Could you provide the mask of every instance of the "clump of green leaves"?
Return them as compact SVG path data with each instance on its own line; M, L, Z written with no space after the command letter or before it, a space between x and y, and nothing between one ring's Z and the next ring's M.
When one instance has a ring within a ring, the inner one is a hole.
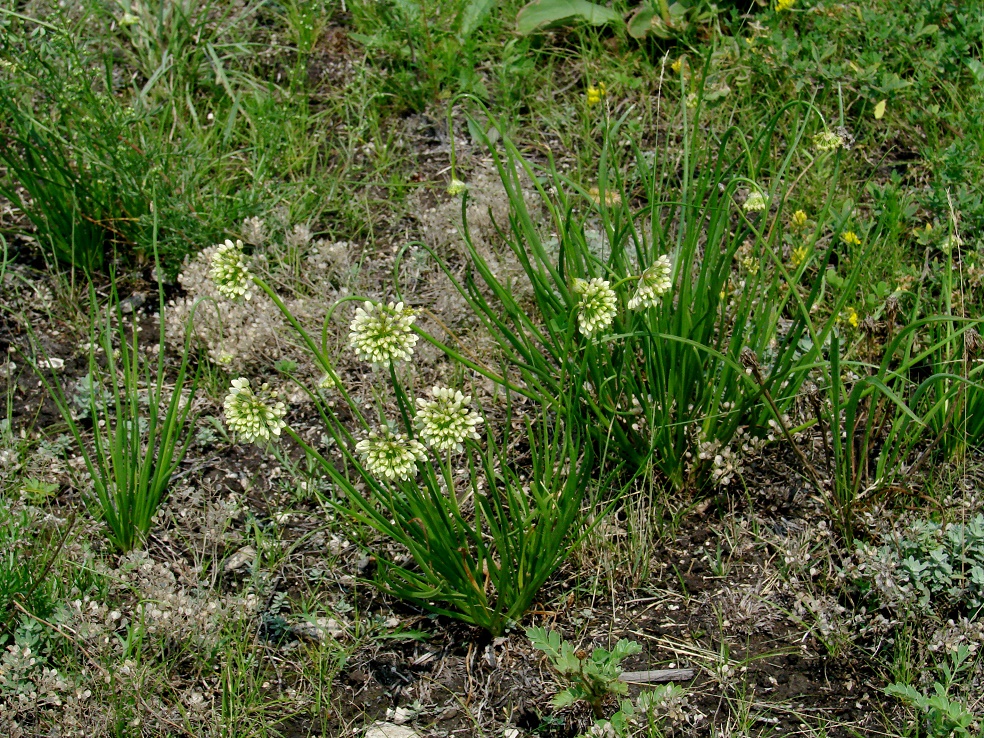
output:
M567 687L553 698L552 704L559 709L581 701L588 702L596 718L603 717L603 706L607 698L626 694L629 686L619 680L622 670L621 663L627 657L641 652L641 647L638 643L624 639L619 640L611 651L599 648L593 649L590 655L585 652L576 650L572 644L563 640L558 632L535 626L526 631L534 647L546 654L554 671L560 679L567 683Z
M165 364L163 303L161 309L159 344L155 359L148 359L138 343L137 323L126 320L114 289L110 305L100 312L93 306L86 391L87 413L92 422L92 441L87 440L76 412L54 372L42 370L38 361L33 366L51 394L84 459L93 487L84 498L89 509L106 524L108 538L119 549L126 552L145 541L157 510L167 494L170 481L191 443L195 424L192 412L199 374L190 372L187 342L173 384L166 384L168 378ZM94 289L90 289L90 302L95 307L97 298Z
M503 363L522 378L521 394L547 405L557 404L568 386L584 388L580 412L585 426L598 446L616 449L630 472L653 464L675 489L708 477L714 458L700 458L697 446L726 447L742 426L761 437L774 413L762 398L767 392L780 416L788 409L832 330L832 323L814 329L809 313L821 294L822 267L831 256L810 241L819 269L810 273L805 262L790 275L776 257L777 222L771 210L750 212L737 203L768 180L785 181L794 165L791 154L748 177L748 157L742 132L731 128L716 146L706 139L684 105L681 115L685 136L684 174L678 179L676 159L635 149L635 162L625 160L623 143L637 147L619 120L607 121L598 168L598 188L585 189L550 166L542 168L524 156L505 134L496 145L486 138L512 209L501 233L534 292L528 300L516 292L472 242L464 193L463 234L471 269L463 280L426 245L501 352ZM778 141L780 121L795 114L791 106L769 119L748 146L764 161ZM794 152L812 125L813 113L801 111L786 145ZM751 351L763 365L757 386L745 370L742 357ZM785 194L779 184L767 202L781 202ZM596 223L604 229L602 239L589 237ZM795 316L787 329L781 319L786 312ZM524 195L532 183L538 198ZM826 220L829 209L824 207L817 219ZM443 350L448 347L421 333ZM802 350L801 339L813 341Z
M607 719L598 720L590 733L582 736L581 738L597 735L607 735L622 738L637 735L636 728L648 729L648 735L661 736L663 727L667 721L678 721L683 719L683 709L687 701L687 690L675 684L665 684L639 694L634 703L631 699L623 699L617 712Z
M979 616L984 606L984 515L979 515L967 523L953 523L945 526L929 521L918 521L904 534L881 546L859 545L857 555L861 562L858 568L864 583L876 595L882 605L897 608L916 606L924 611L934 607L951 607L965 613L973 619ZM879 576L886 571L890 576Z
M214 258L211 276L228 295L241 295L254 285L276 304L326 376L314 390L286 372L316 406L332 446L324 454L283 421L284 403L273 403L262 387L254 391L246 378L235 379L225 404L226 421L241 440L268 442L287 434L306 451L310 465L321 468L336 494L328 502L356 522L395 543L410 555L397 558L376 550L378 582L382 589L431 611L468 622L499 636L523 616L540 588L568 556L572 540L583 534L582 499L595 471L593 449L584 445L580 426L568 419L574 414L569 408L516 420L524 432L521 440L513 436L513 407L508 399L505 430L487 429L484 439L475 428L486 422L471 407L471 398L449 388L433 387L430 400L412 397L409 382L397 372L397 363L410 359L418 337L412 332L416 312L400 303L387 306L363 302L350 327L349 345L358 356L371 364L392 392L392 405L370 408L353 398L337 373L324 341L319 346L269 284L247 270L244 256L231 244ZM522 443L529 467L517 468L512 450ZM400 415L396 421L386 416L394 404ZM335 306L354 299L346 296ZM292 369L281 362L280 371Z
M897 698L924 713L926 734L930 738L942 738L970 736L970 728L977 718L967 707L964 701L951 693L960 674L971 667L969 646L961 644L951 655L951 663L944 662L938 668L939 676L932 686L932 693L928 695L907 684L893 683L885 689L886 693Z

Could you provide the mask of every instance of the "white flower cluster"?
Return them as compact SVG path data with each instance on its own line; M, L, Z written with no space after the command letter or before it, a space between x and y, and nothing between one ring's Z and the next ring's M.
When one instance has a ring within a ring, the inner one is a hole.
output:
M367 301L357 312L350 326L349 344L356 352L359 358L372 364L384 366L399 360L408 360L411 356L418 338L411 328L416 318L414 311L405 307L402 302L385 306Z
M631 309L655 307L660 297L668 292L672 285L671 277L672 273L672 266L668 255L662 255L641 274L635 295L628 301L628 308Z
M765 211L768 207L768 202L765 196L759 190L753 190L748 196L743 207L746 212L750 212Z
M249 290L252 280L246 256L243 252L243 241L237 240L234 245L231 240L226 240L224 244L218 245L211 259L211 268L209 274L220 294L229 299L234 300L241 298L248 300L251 295Z
M356 451L362 456L363 462L372 474L391 480L407 480L416 475L416 462L426 460L425 447L418 441L407 438L404 434L394 433L386 429L382 434L370 433L367 439L360 441L356 446Z
M481 416L476 412L467 408L472 398L450 388L434 387L431 391L432 400L417 399L418 412L416 416L416 424L425 443L438 451L448 451L453 449L459 452L463 451L463 443L468 437L476 440L480 438L476 428L482 421Z
M232 431L246 442L269 441L275 436L279 437L281 430L286 425L282 418L286 415L285 403L276 401L276 394L270 391L267 384L261 384L258 394L252 391L249 380L245 378L233 379L229 392L224 401L224 409L227 423Z
M578 319L581 332L588 337L607 328L612 323L617 311L616 306L617 298L608 281L598 278L587 280L575 278L573 284L573 291L580 296L578 307L579 312Z

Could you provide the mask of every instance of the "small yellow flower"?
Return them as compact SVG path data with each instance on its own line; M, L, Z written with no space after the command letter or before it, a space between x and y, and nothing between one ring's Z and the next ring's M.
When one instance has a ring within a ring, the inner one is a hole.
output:
M586 93L586 101L589 106L593 106L601 102L602 98L606 95L607 91L604 82L598 84L598 86L589 86Z
M806 259L809 253L808 246L802 245L792 250L790 260L791 264L794 268L798 268Z
M852 328L857 328L859 324L859 315L854 307L848 307L846 311L845 320Z
M684 61L684 57L681 56L674 61L671 66L672 71L676 74L680 74L683 67Z
M796 0L777 0L776 7L776 11L781 12L786 11L792 8L795 4Z
M807 223L807 214L802 210L798 210L794 212L792 219L792 226L796 229L801 229L805 227Z
M840 238L844 244L857 246L861 244L861 239L852 231L846 231L841 234Z

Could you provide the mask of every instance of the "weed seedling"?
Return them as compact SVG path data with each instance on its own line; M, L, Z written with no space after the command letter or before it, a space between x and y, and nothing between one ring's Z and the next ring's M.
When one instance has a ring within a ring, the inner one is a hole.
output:
M603 704L609 695L623 695L627 693L627 685L619 680L622 671L621 662L627 657L641 652L641 647L638 643L624 639L620 640L610 652L596 647L589 656L585 651L575 650L572 644L563 640L558 632L539 628L528 628L526 632L534 647L546 654L554 671L568 686L553 698L553 706L560 708L582 701L589 703L596 718L603 717Z

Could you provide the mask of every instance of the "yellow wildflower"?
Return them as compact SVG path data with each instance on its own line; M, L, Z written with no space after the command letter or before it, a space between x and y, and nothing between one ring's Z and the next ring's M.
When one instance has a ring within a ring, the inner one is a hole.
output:
M671 66L672 71L676 74L680 73L683 66L684 61L684 57L681 56L674 61Z
M801 229L805 227L807 223L807 214L802 210L798 210L794 212L792 219L792 226L797 229Z
M776 11L781 12L786 11L792 8L795 4L796 0L777 0L776 7Z
M794 268L798 268L806 259L809 253L808 246L802 245L791 251L790 262Z
M848 307L845 312L844 321L848 323L852 328L857 328L859 324L859 315L854 307Z
M861 239L854 232L849 230L842 233L840 237L843 243L856 246L861 244Z
M595 105L601 102L602 98L606 95L607 91L604 83L599 83L598 86L589 86L586 93L586 101L589 106Z

